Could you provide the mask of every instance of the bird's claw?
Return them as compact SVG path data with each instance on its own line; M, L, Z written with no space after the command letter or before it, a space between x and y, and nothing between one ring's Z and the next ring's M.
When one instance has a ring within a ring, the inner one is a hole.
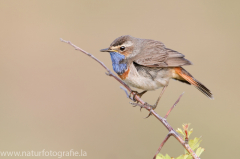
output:
M145 104L134 103L130 102L131 105L132 103L133 107L139 106L140 108L140 110L145 107Z
M153 111L156 107L156 105L151 105L145 102L144 104L134 103L130 102L131 105L132 103L133 107L140 106L140 112L142 108L150 107ZM152 114L153 113L149 113L147 117L145 117L145 119L151 116Z
M143 94L147 92L148 91L144 91L140 93L139 93L136 91L131 90L130 94L129 95L130 100L131 98L131 94L133 94L134 92L133 98L132 98L134 102L135 102L139 103L140 102L135 99L136 95L140 98L141 98Z
M131 94L135 93L134 94L132 99L133 101L138 103L135 98L135 96L139 94L137 91L134 91L132 89L129 95L129 98L131 98Z
M152 105L151 105L147 103L143 104L146 105L150 107L151 107L152 110L156 109L157 105L156 104ZM151 111L148 115L148 116L145 117L145 119L146 119L152 115Z

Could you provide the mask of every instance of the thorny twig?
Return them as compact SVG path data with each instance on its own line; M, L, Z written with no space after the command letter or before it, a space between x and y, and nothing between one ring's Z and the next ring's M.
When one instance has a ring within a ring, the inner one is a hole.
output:
M141 104L136 103L132 103L133 105L142 107L149 111L153 115L167 128L169 132L167 136L158 149L157 153L159 153L161 149L170 136L174 136L182 145L192 156L195 159L200 159L190 147L181 137L170 125L167 121L166 119L171 111L176 105L179 101L181 97L184 94L182 94L171 108L166 115L165 118L164 118L159 115L145 102L138 96L136 94L135 99L135 100L139 102ZM66 43L74 47L76 51L77 50L80 51L94 59L96 61L103 67L107 70L107 72L106 74L114 78L124 86L125 87L122 87L124 91L128 94L126 90L126 89L134 95L135 95L135 93L131 91L130 87L127 85L119 78L108 69L104 64L91 54L87 52L75 45L68 41L61 39L60 39L61 41ZM129 95L128 97L132 100L133 100ZM154 159L155 159L156 155L155 154Z
M184 91L179 97L178 99L170 109L167 113L164 118L166 119L172 110L177 104L180 100L184 93Z
M158 149L156 153L153 158L154 159L156 159L156 157L161 150L162 148L166 142L170 137L173 133L172 132L171 130L167 135L166 137L161 144Z

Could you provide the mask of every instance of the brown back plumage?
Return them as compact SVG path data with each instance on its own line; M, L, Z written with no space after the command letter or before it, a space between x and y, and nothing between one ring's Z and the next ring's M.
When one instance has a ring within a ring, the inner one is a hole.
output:
M139 64L144 66L153 67L176 67L186 65L191 65L192 63L188 60L183 57L186 57L182 54L176 51L166 48L164 44L161 42L152 40L144 39L143 40L143 46L139 54L138 59L135 59L134 61Z

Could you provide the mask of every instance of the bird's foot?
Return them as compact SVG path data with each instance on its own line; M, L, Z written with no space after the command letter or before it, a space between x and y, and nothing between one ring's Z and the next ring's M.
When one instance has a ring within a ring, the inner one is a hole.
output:
M153 105L151 105L147 103L144 104L150 107L151 107L152 110L155 110L157 106L157 103ZM144 118L147 118L149 117L153 114L151 112L150 112L147 117Z
M146 102L143 104L135 103L131 103L134 107L139 106L140 108L140 112L142 108L144 108L149 109L149 106L151 110L152 109L153 111L156 107L156 105L151 105ZM150 114L146 117L145 118L151 117L149 116L153 113L148 113Z
M166 85L162 90L159 97L158 98L155 104L153 105L149 105L148 103L148 106L152 108L152 110L156 109L157 106L160 99L167 87ZM150 117L152 115L151 111L148 116L146 118Z
M130 97L132 93L136 93L132 96L134 97L132 98L134 102L140 103L135 99L135 97L136 95L140 97L138 98L141 98L143 94L147 92L148 91L144 91L140 93L139 93L136 91L131 90L131 91L129 95Z

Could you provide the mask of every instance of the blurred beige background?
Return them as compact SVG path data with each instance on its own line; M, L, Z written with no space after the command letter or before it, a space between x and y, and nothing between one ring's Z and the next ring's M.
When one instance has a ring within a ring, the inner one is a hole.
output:
M185 1L175 0L171 1L155 0L142 1L136 0L110 1L104 0L100 1L94 0L50 1L44 0L38 1L25 0L21 1L0 1L0 124L0 151L43 151L68 151L72 149L76 151L83 150L87 152L87 158L111 159L141 159L152 158L158 147L167 134L165 127L153 117L143 119L148 113L131 106L123 91L119 88L120 84L111 78L106 76L103 68L90 58L75 50L71 46L60 42L60 38L70 41L97 57L112 69L110 57L108 53L99 52L100 49L105 48L116 38L122 35L128 34L136 37L154 39L164 42L167 47L183 53L195 65L184 67L205 85L211 89L214 94L215 100L210 100L203 95L193 87L172 80L156 111L162 116L166 113L181 93L185 92L181 101L169 116L168 122L176 129L184 123L190 123L194 130L192 137L202 136L203 141L201 146L207 149L200 158L236 158L239 154L240 131L239 124L240 117L239 92L240 25L240 1L235 0L229 1L220 0L210 1L205 0ZM183 147L172 137L163 148L162 153L175 157L183 153ZM157 90L148 93L142 98L146 101L153 104L161 91Z

